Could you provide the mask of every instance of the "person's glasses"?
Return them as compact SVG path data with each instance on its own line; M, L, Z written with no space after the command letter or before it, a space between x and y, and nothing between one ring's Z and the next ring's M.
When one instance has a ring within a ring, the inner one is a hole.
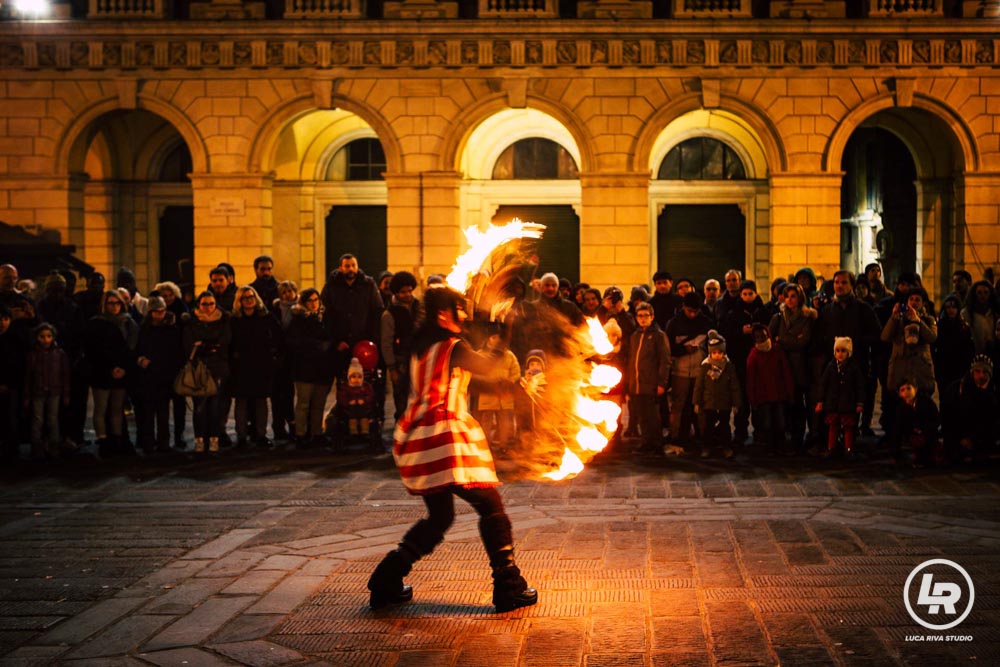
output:
M636 314L636 318L640 319L651 318L652 318L652 315L648 313L644 312Z
M246 294L241 297L241 300L248 301L256 301L256 297L254 295L250 294Z
M204 301L200 303L200 307L213 307L216 305L214 301Z
M106 302L106 307L112 307L110 306L118 307L122 307L122 303L118 301L110 300Z

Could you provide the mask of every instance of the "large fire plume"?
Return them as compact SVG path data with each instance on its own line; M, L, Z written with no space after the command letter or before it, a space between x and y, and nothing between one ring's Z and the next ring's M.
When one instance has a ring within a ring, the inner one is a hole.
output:
M622 407L608 394L622 381L621 371L604 361L617 350L597 318L588 319L583 327L578 327L554 313L536 311L534 320L519 322L527 330L526 337L542 345L558 338L557 352L549 357L545 371L546 381L542 392L528 391L534 426L530 433L522 433L519 461L534 477L556 481L570 478L582 472L586 463L605 448L617 428ZM448 286L467 294L476 312L486 314L492 322L502 320L514 303L515 297L493 283L502 283L503 271L509 276L522 266L517 240L541 238L544 226L516 219L505 225L492 225L482 231L475 227L464 230L470 248L459 257L446 279Z

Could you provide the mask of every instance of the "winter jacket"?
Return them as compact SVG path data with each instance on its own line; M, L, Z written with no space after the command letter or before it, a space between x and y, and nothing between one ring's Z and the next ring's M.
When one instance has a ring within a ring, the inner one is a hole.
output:
M681 311L668 322L665 333L670 346L671 360L671 374L677 377L696 378L700 373L700 365L707 353L707 332L714 327L710 319L701 312L692 320ZM689 346L698 346L693 351Z
M970 324L976 354L990 354L995 343L995 332L996 316L992 308L984 310L965 308L962 312L963 319Z
M874 310L866 303L857 299L852 295L838 297L824 306L819 315L818 330L814 336L818 352L825 359L831 359L833 355L834 341L836 337L851 337L853 345L852 358L857 362L863 372L867 373L870 359L870 347L879 341L880 324Z
M272 276L265 276L267 277L255 279L250 285L258 294L264 304L269 304L278 298L278 281Z
M68 401L70 390L70 368L68 354L54 342L47 350L37 345L28 353L24 384L24 399L49 396L58 396L64 401Z
M963 378L942 389L941 409L942 429L946 444L956 445L963 439L967 438L980 445L984 444L993 445L1000 436L1000 394L995 383L991 381L985 389L978 388L973 381L971 374L967 372Z
M654 322L645 329L638 329L633 333L630 341L628 363L628 393L636 395L656 395L658 387L668 388L671 362L670 349L665 335Z
M835 359L829 363L821 376L819 398L825 412L843 414L856 412L858 405L863 405L865 398L865 376L854 359L851 357L839 366Z
M931 347L936 379L939 389L942 393L946 390L957 380L961 379L968 370L975 354L974 345L969 325L959 316L952 319L943 315L938 320L937 329L938 335L936 340Z
M893 434L897 442L905 442L907 438L913 435L922 435L926 440L926 445L936 441L940 424L940 414L934 401L927 396L918 394L914 405L909 405L900 401L895 409Z
M739 383L733 363L726 357L721 371L713 364L711 359L707 358L700 364L701 372L696 380L692 403L702 411L709 410L727 412L741 405L742 396Z
M893 344L888 366L888 386L893 393L898 389L900 382L907 377L917 380L917 389L928 396L934 394L935 378L931 346L937 339L937 324L933 317L921 315L915 320L902 320L897 316L891 317L882 330L882 341ZM905 325L915 323L919 325L919 342L915 345L905 344Z
M205 289L212 293L216 300L217 308L231 314L234 307L234 304L237 287L235 283L233 283L228 285L222 294L217 294L212 290L210 285Z
M208 321L199 318L197 312L193 315L186 318L182 332L183 345L185 354L189 356L194 348L195 342L201 342L195 356L203 361L216 379L228 378L230 374L229 353L229 347L232 340L231 320L232 316L224 310L217 310L221 315L216 319Z
M758 295L753 302L747 304L740 299L737 303L728 308L720 319L720 331L727 340L727 354L736 365L736 370L738 375L745 373L746 362L753 345L753 335L743 332L743 327L758 322L757 313L761 311L763 303Z
M364 381L360 386L355 387L345 383L339 383L336 394L336 406L339 413L348 418L365 418L374 416L374 391L372 385Z
M412 341L418 325L419 302L415 299L408 305L399 302L397 298L392 296L392 300L381 317L380 351L386 367L396 369L407 372L412 350Z
M88 321L84 334L83 352L85 360L84 366L89 384L94 387L105 389L125 387L129 379L129 373L134 370L134 349L138 339L138 326L128 315L121 315L115 318L98 315ZM125 378L112 378L113 368L125 369Z
M173 383L185 361L181 329L173 313L168 310L161 324L154 326L152 318L147 317L139 331L136 358L146 357L150 362L146 369L137 366L130 383L131 389L138 398L149 400L159 400L172 396Z
M795 386L800 388L808 386L810 382L808 359L808 352L812 339L818 315L815 309L805 306L796 312L782 304L779 313L771 318L769 327L774 344L786 354L790 365Z
M54 297L50 295L40 300L37 306L37 313L40 320L54 326L57 332L56 341L72 360L78 356L82 342L83 330L86 324L81 315L81 310L73 300L67 297Z
M747 381L746 385L747 397L752 408L767 403L784 403L792 401L793 383L793 378L790 365L784 352L772 343L770 351L763 352L755 347L750 353L747 363Z
M493 374L488 378L493 381L492 387L481 389L478 393L478 410L485 411L512 410L514 406L514 399L513 386L518 382L521 372L520 366L514 354L509 350L503 350L503 355L496 359ZM504 388L497 388L498 384ZM498 380L503 382L497 383Z
M265 398L271 396L274 379L274 374L278 364L283 342L280 328L275 318L262 308L247 316L242 313L231 318L232 341L230 347L231 373L230 388L233 398Z
M380 322L383 310L383 305L380 293L374 280L359 270L353 283L349 284L343 274L338 269L330 273L328 281L321 293L321 302L325 310L323 322L331 334L334 347L344 342L351 346L360 341L365 340L375 342L380 340Z
M654 311L654 322L659 326L661 330L665 331L670 320L680 313L682 306L682 298L672 291L666 294L656 293L648 300Z
M294 382L299 382L329 386L333 382L334 374L331 336L323 321L325 312L309 312L301 306L294 306L292 310L292 320L286 335L286 340L290 358L291 377Z

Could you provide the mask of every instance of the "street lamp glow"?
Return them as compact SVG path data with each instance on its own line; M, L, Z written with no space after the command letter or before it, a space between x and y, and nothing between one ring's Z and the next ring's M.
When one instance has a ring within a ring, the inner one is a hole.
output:
M27 17L36 17L49 15L50 7L48 0L14 0L14 7L19 15Z

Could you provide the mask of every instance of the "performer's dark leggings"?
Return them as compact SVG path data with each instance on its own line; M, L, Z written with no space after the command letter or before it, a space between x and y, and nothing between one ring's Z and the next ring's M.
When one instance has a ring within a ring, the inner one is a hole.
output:
M512 533L510 520L505 512L502 499L495 487L472 488L455 486L423 497L429 516L416 522L408 531L403 539L403 544L421 556L429 555L443 539L445 533L454 521L454 497L456 496L469 503L479 515L479 531L485 548L488 554L493 554L512 545Z

